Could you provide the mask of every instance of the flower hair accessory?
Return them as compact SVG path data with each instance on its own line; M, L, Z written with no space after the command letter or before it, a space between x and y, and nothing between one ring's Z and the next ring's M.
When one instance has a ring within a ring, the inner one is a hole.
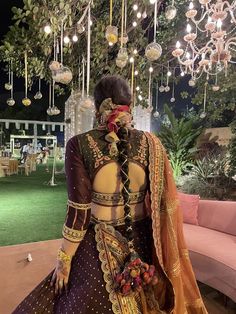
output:
M109 133L107 134L105 138L110 143L110 155L113 156L117 156L118 154L117 144L120 140L118 136L117 137L117 133L120 127L131 127L131 118L130 109L128 105L117 105L113 103L111 98L106 98L102 103L99 109L99 112L101 116L102 125L100 126L104 127L104 126L108 129Z

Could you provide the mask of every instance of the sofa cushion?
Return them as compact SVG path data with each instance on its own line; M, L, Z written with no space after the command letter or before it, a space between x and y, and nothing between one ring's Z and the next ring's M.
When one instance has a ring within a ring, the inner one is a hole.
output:
M184 223L190 223L188 224L198 225L198 213L199 199L200 199L199 195L192 195L179 192L178 191L178 195L180 203L180 208L182 209L183 215L183 219Z
M192 262L194 269L198 269L201 277L196 279L202 280L207 283L207 280L213 282L216 286L218 282L219 287L214 287L223 292L220 283L221 283L228 287L227 291L231 291L230 296L236 299L236 238L235 236L199 226L196 226L188 224L184 224L184 233L187 245L190 252L194 252L194 259ZM234 291L234 295L232 295L232 291Z
M198 223L200 226L220 231L231 234L236 236L236 202L230 201L222 201L204 200L200 200L199 204L198 213Z

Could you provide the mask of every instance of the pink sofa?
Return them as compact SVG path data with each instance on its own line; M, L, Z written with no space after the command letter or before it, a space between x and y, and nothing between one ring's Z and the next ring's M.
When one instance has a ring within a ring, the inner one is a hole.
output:
M190 257L197 280L206 284L218 290L236 302L236 202L230 201L223 201L201 200L200 199L197 214L197 224L191 224L184 222L184 231L185 237L189 251Z

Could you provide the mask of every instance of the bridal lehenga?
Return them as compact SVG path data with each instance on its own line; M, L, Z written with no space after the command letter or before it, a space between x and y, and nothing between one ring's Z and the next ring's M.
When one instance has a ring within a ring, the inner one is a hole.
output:
M158 284L152 287L155 300L158 304L158 308L150 310L148 296L142 291L125 296L121 295L114 287L115 275L116 271L124 262L129 252L126 239L124 235L124 221L115 217L109 221L99 219L93 216L93 206L103 206L105 211L116 206L122 206L123 202L122 195L118 193L109 194L101 192L105 189L94 189L94 185L101 186L106 184L106 175L97 176L108 165L116 165L116 160L110 157L104 137L106 131L95 129L84 134L72 138L67 145L66 164L66 173L72 171L68 182L68 197L67 215L63 230L63 235L68 241L82 240L72 261L68 292L55 296L54 289L50 285L52 273L47 276L16 309L13 313L46 313L77 314L94 313L137 314L146 313L203 314L207 313L198 289L183 236L182 223L182 217L178 202L176 189L166 152L157 137L149 133L132 129L130 133L131 152L129 156L129 163L135 165L134 169L141 169L148 179L146 189L137 191L130 191L130 204L143 206L145 215L135 218L133 223L134 239L134 246L140 257L148 263L155 265L158 275Z

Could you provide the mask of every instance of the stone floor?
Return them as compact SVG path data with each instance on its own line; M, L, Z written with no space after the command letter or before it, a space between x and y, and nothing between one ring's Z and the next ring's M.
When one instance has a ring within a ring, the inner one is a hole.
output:
M32 289L54 268L57 250L60 244L61 240L53 240L49 241L45 241L5 247L0 247L0 314L10 314L17 305L25 296L29 294ZM209 314L236 314L236 304L230 300L227 300L227 307L226 304L226 299L222 294L211 288L203 284L199 283L200 289ZM30 252L33 260L30 262L27 261L27 256Z

